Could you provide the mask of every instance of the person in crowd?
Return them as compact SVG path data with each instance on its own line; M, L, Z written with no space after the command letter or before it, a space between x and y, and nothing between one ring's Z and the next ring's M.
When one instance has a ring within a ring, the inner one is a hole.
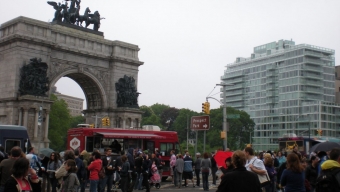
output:
M177 161L176 157L175 152L176 151L172 150L170 152L171 157L170 158L170 164L171 170L169 171L171 171L170 175L172 176L172 183L176 186L177 186L177 182L175 169L176 159Z
M68 172L67 171L65 168L66 168L65 164L68 159L76 160L75 159L74 151L70 150L66 150L64 153L63 157L64 159L63 163L60 167L60 168L55 171L55 176L58 181L59 184L63 183L62 182L63 177L67 175Z
M20 158L22 151L20 147L16 146L11 149L9 158L8 159L4 159L0 164L0 176L1 180L0 181L0 192L4 192L4 189L6 181L9 179L12 173L11 170L15 162L18 158Z
M284 186L285 192L296 192L294 191L305 192L305 187L304 182L305 178L304 171L302 165L301 165L299 156L295 153L290 153L287 157L287 169L283 171L280 183L283 188Z
M277 154L277 158L279 162L279 166L277 167L280 167L285 161L286 163L286 158L282 153L280 150Z
M34 147L30 147L28 150L28 155L27 153L26 157L29 161L30 163L30 167L36 170L38 169L37 164L38 162L39 164L39 160L37 156L37 155L34 154Z
M300 162L303 169L303 170L304 175L307 168L308 165L306 157L302 157L301 162ZM309 182L306 178L305 176L304 184L306 192L309 192L311 190L311 186Z
M340 148L335 148L331 150L329 156L330 159L325 161L321 166L321 174L324 175L329 174L333 176L334 181L332 186L330 187L335 191L340 191ZM335 185L334 183L336 183L339 185Z
M264 175L267 173L266 169L262 160L258 159L255 155L254 157L254 152L253 148L249 147L246 147L244 151L245 151L246 159L247 157L247 162L245 166L248 171L251 171L257 174Z
M216 182L217 178L216 173L218 169L216 161L214 157L215 157L215 152L211 152L211 159L210 157L211 161L211 168L212 180L212 182L213 180L212 185L216 185Z
M112 158L112 149L110 148L106 148L105 151L105 157L102 158L102 166L104 167L105 171L105 177L101 179L100 178L101 192L104 192L105 188L105 185L107 188L107 192L111 192L110 191L112 187L113 181L113 176L115 169L115 165L116 161Z
M118 182L118 180L119 182L121 178L120 175L120 171L119 167L120 169L123 165L122 159L121 159L124 154L125 156L125 152L123 151L120 152L120 157L119 155L116 159L115 171L116 169L115 173L116 177L114 183Z
M182 184L182 177L184 165L184 160L183 162L182 156L183 155L179 154L175 164L175 171L177 176L178 184L178 188L181 188Z
M143 154L140 150L139 152L138 150L137 155L135 159L135 170L137 174L137 181L134 188L135 190L139 190L142 189L143 173L143 160L144 162L143 155Z
M208 180L209 174L209 169L211 169L212 165L211 161L209 157L209 155L206 151L203 155L203 158L201 162L201 166L199 167L201 167L202 177L203 187L204 191L209 191L209 184Z
M156 157L158 160L159 164L157 168L161 179L162 179L163 169L163 165L165 165L165 163L161 158L161 157L160 153L156 153Z
M257 158L262 161L264 160L263 155L265 153L261 152L259 153Z
M273 163L274 165L274 160L273 160L271 155L268 153L267 152L264 156L264 164L267 172L270 179L270 183L264 187L266 192L274 192L274 188L276 183L275 176L276 176L276 172Z
M135 183L137 179L137 175L135 171L134 154L135 156L134 150L133 148L129 148L128 151L127 156L130 166L131 178L131 182L129 183L128 192L132 192L134 188Z
M61 191L64 192L75 192L80 185L77 174L77 168L76 161L71 159L68 159L65 163L65 169L67 172L66 176L63 177L63 181L61 187Z
M88 169L90 172L89 181L90 179L90 192L97 192L97 190L99 183L99 171L100 171L102 167L102 163L101 156L99 152L93 152L92 155L94 159L88 167Z
M252 172L246 170L245 165L247 160L246 156L244 152L238 150L233 153L232 158L232 164L233 164L235 168L233 171L229 172L223 176L222 180L216 192L234 192L238 191L257 192L261 192L261 186L258 178L256 174Z
M202 157L201 159L201 155L198 151L198 153L196 153L196 162L195 160L194 164L196 179L196 186L198 187L200 186L200 182L201 178L200 180L201 165Z
M152 165L152 161L149 159L149 155L147 154L145 154L143 158L142 169L142 183L146 190L146 192L150 192L150 185L148 181L149 180L150 172L151 172L150 170Z
M85 188L88 182L89 176L90 178L90 173L87 168L89 166L90 162L89 163L90 159L90 154L85 150L83 150L80 154L80 158L83 162L85 170L85 174L84 172L85 175L83 183L79 184L82 185L80 186L85 185ZM85 192L85 190L83 191L82 189L84 188L81 188L81 192Z
M86 178L85 171L85 167L83 161L80 157L80 153L78 149L74 150L76 166L77 168L77 173L76 173L78 180L80 183L79 187L81 191L84 190L85 190L85 184L86 186L85 179ZM78 188L77 191L79 190Z
M38 172L39 177L42 177L43 178L42 183L42 188L45 189L46 187L49 188L51 187L51 185L49 177L49 173L47 171L48 163L50 159L49 156L44 156L42 160L40 161L41 163L41 174L40 176Z
M229 157L227 159L226 157L225 164L226 164L226 168L222 167L220 167L221 172L222 170L223 175L227 174L229 172L233 171L234 167L235 168L233 164L232 163L232 159L233 158Z
M189 152L187 152L186 156L183 160L184 162L183 175L185 182L185 187L188 187L188 180L191 180L192 182L192 186L195 187L194 181L193 178L193 161L191 157L190 156Z
M50 155L48 164L47 165L47 172L49 176L49 178L52 188L52 192L56 192L57 190L58 181L55 176L55 171L59 169L60 168L62 164L60 160L58 159L58 155L54 152L53 151Z
M310 160L311 161L310 165L306 168L305 172L305 176L307 180L308 180L311 186L311 188L310 192L315 192L315 188L316 182L318 175L317 166L318 168L319 158L316 156L312 156Z
M322 169L321 166L328 158L327 157L327 153L324 151L319 151L317 154L318 158L319 156L320 161L318 165L318 177L320 174Z
M300 161L302 160L302 156L298 149L298 147L299 146L295 145L292 152L294 153L299 157Z
M120 172L120 185L122 192L127 192L129 184L129 175L130 165L126 156L127 155L122 155L121 159L122 163L122 167L118 167L118 169Z
M3 146L0 146L0 164L2 160L7 159L8 159L8 155L5 153L4 148Z
M11 170L12 175L8 178L5 184L4 189L5 192L40 192L41 190L41 183L35 170L31 168L30 167L30 163L28 159L24 158L19 158L17 159L16 159Z

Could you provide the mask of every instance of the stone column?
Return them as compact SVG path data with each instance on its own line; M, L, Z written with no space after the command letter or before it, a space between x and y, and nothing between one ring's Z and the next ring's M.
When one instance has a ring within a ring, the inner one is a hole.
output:
M140 123L139 119L137 119L138 129L140 127Z
M24 112L24 118L23 127L24 125L27 129L28 123L28 115L29 107L25 107L23 108Z
M21 126L22 124L22 109L23 108L19 107L19 118L18 125Z
M126 119L124 118L122 118L123 122L123 126L121 127L126 128L125 125L126 127Z
M45 142L50 142L48 138L48 134L49 124L49 110L46 110L45 112L46 114L45 123L44 138L44 142L47 143ZM45 145L46 147L46 144Z
M35 108L35 116L34 129L34 133L33 140L37 140L38 134L38 122L39 112L39 108Z

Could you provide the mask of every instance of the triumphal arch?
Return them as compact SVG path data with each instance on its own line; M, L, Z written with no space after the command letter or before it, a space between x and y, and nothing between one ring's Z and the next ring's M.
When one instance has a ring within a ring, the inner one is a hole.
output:
M84 92L87 104L87 108L84 112L87 124L95 123L95 117L109 117L111 123L109 127L114 128L140 127L141 115L138 105L138 97L140 93L137 92L138 74L138 68L143 64L138 57L139 46L128 43L127 42L106 40L102 32L98 31L98 25L91 29L75 25L61 18L56 9L56 19L50 23L24 17L19 17L2 24L0 28L0 124L22 125L27 127L33 146L48 147L49 114L52 102L50 99L51 89L60 78L68 77L77 82ZM101 121L97 120L97 126L101 128Z

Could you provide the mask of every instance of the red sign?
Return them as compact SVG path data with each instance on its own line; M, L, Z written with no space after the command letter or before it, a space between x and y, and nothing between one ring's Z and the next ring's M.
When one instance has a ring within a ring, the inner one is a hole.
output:
M191 129L194 130L209 130L210 126L210 116L193 116L191 119Z

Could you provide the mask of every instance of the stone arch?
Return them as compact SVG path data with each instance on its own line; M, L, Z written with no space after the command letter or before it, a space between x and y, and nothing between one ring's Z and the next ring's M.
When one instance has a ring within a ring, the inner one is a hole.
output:
M53 87L59 79L63 77L67 77L73 80L80 86L84 93L86 99L87 105L87 110L100 110L108 108L107 95L103 86L99 80L93 75L87 71L79 72L78 69L71 69L64 71L54 77L50 82L50 87ZM51 90L50 88L49 94L51 94Z

